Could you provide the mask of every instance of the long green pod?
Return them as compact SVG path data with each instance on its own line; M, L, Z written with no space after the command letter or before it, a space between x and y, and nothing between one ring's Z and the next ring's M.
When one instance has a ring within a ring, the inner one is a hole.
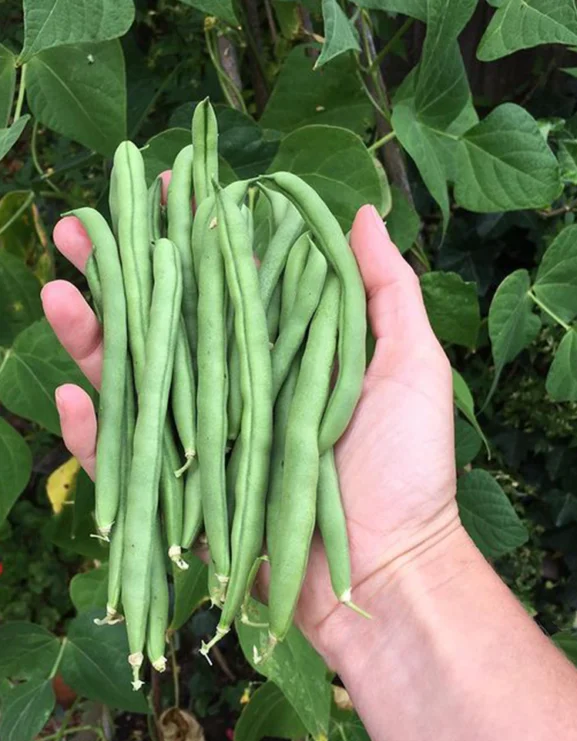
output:
M178 461L175 470L176 476L181 476L190 465L196 454L196 383L191 352L184 322L181 316L177 337L173 375L173 383L171 389L171 404L172 414L178 434L185 456L185 463L182 467Z
M194 272L191 243L192 217L192 184L193 150L192 145L188 145L181 150L176 157L173 164L171 177L168 189L166 210L168 227L167 232L168 238L176 244L180 254L183 278L183 291L182 312L190 349L193 354L196 347L196 319L197 289Z
M121 265L116 240L105 219L99 212L90 208L81 208L72 212L82 223L92 243L101 281L102 299L102 314L104 329L104 351L99 405L95 492L95 519L100 536L108 540L120 503L122 482L121 477L120 455L122 440L125 380L128 364L128 337L126 300Z
M334 273L329 273L321 300L310 327L286 429L282 494L279 518L283 528L277 530L273 553L279 556L271 561L271 576L269 596L270 625L269 630L271 646L284 639L291 625L305 573L315 524L319 463L318 433L329 392L330 382L337 341L340 289L338 278Z
M133 455L128 489L122 581L123 604L125 612L130 650L129 662L133 670L133 687L138 690L142 685L138 675L142 664L150 597L150 575L155 522L157 515L159 486L162 458L162 445L173 367L176 336L181 309L182 289L179 253L175 245L167 239L160 239L153 249L154 283L148 332L146 337L145 354L146 360L138 397L139 406L134 434Z
M184 492L184 510L181 543L182 547L187 548L191 548L200 534L203 524L202 500L200 482L200 468L196 459L186 473Z
M310 233L306 232L299 237L291 248L287 260L281 283L282 289L282 299L280 319L280 330L283 331L290 315L293 310L299 287L307 261L312 244L310 237Z
M281 306L282 298L282 287L279 280L274 290L267 309L267 326L270 344L277 341L280 323Z
M366 363L366 298L363 284L355 258L337 220L323 200L313 188L296 175L286 172L279 172L263 177L263 182L273 186L290 199L300 212L311 231L319 247L338 276L342 287L342 297L339 327L338 349L339 367L338 375L326 408L321 426L319 444L321 454L334 445L348 425L361 393Z
M192 122L192 142L195 152L193 172L194 180L194 192L197 209L203 201L214 194L213 180L218 180L219 165L218 160L218 125L214 110L207 97L195 106Z
M220 247L224 258L227 282L235 313L235 336L241 360L241 387L243 406L240 438L242 447L236 489L234 518L231 537L232 568L224 605L216 635L209 644L203 644L201 651L206 656L212 645L228 632L243 602L248 578L262 547L264 526L266 494L272 437L272 383L269 345L265 310L260 295L257 270L242 213L227 192L218 191L216 195Z
M304 340L307 330L321 297L327 273L327 262L323 255L315 246L311 244L305 269L304 269L293 307L288 316L273 348L271 357L273 385L273 400L278 394L291 366L292 362Z
M204 249L201 259L199 279L198 334L197 360L198 366L198 430L197 441L204 523L216 576L224 590L230 574L230 539L226 497L225 456L227 436L226 404L227 394L227 360L226 356L225 273L223 258L217 244L212 244Z
M175 471L181 462L178 449L168 424L166 424L162 442L162 463L160 483L160 500L168 549L168 557L181 569L186 570L189 566L181 557L181 546L183 529L184 509L184 483L182 478L175 475ZM178 331L176 341L178 347Z
M266 187L262 187L263 196L269 201L273 233L278 229L284 220L289 210L290 202L282 193Z
M158 176L148 190L148 206L149 228L149 236L151 241L154 242L164 236L163 231L162 185L162 178Z
M168 627L169 593L162 536L160 524L157 520L154 530L151 569L150 602L147 629L147 639L146 643L147 655L154 669L160 672L165 672L167 660L164 654L166 639L166 632Z

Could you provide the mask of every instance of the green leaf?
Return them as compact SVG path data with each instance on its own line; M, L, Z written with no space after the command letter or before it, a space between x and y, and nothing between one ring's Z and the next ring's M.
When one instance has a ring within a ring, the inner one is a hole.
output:
M557 155L561 172L561 179L564 183L577 184L577 142L573 140L562 140L558 142L558 150Z
M506 364L510 362L537 337L541 326L540 318L533 313L533 302L529 295L530 285L530 276L526 270L520 269L509 275L499 286L492 301L489 311L488 327L497 376Z
M362 8L377 10L382 10L404 14L422 21L426 21L427 15L427 0L353 0L354 4Z
M466 530L486 558L497 558L513 550L527 541L528 533L509 500L495 479L486 470L476 469L458 478L457 499L461 519Z
M15 89L16 75L16 56L4 45L0 43L0 128L7 126L12 108Z
M533 288L535 295L564 321L571 321L577 314L577 225L571 225L562 230L547 249L541 261Z
M22 261L3 249L0 253L0 315L3 319L0 323L0 346L9 347L20 332L35 321L42 317L42 308L39 295L40 291L40 284L38 280Z
M376 168L372 157L359 137L347 129L329 126L317 125L298 129L284 138L269 171L287 170L297 174L317 190L329 206L345 231L349 229L357 211L363 204L372 203L380 213L385 212L389 203L389 191L385 189L380 175Z
M475 414L475 406L473 397L465 380L458 371L452 368L453 390L454 401L456 406L471 424L484 443L488 453L490 450L488 442L480 427Z
M43 728L48 720L54 708L55 700L51 680L31 680L15 687L3 698L0 722L0 738L4 741L32 741Z
M81 696L125 711L147 713L147 704L143 691L136 692L131 689L131 671L127 660L129 648L124 624L101 626L94 625L94 617L101 617L100 610L80 614L70 624L60 667L61 674L65 682Z
M60 648L60 642L54 635L39 625L22 621L10 622L0 626L0 641L2 645L2 652L0 652L0 677L5 678L23 679L38 678L43 679L49 676L57 659Z
M24 22L25 28L24 45L19 62L25 62L43 50L64 45L107 41L123 35L128 31L134 19L134 5L132 0L24 0Z
M392 184L390 189L391 193L392 207L390 212L387 217L386 225L392 240L403 255L406 252L411 248L418 236L421 225L421 221L419 215L400 188Z
M14 123L9 128L0 128L0 161L9 152L21 135L26 125L30 118L28 114L22 116Z
M331 719L328 741L370 741L368 734L356 712L333 708Z
M324 33L325 39L323 44L321 53L315 64L315 69L317 69L336 57L350 50L361 51L356 34L352 25L349 19L336 0L322 0L322 10L324 25Z
M529 48L544 44L558 43L577 45L577 12L574 0L506 0L500 3L497 11L491 20L482 38L477 51L477 58L483 61L491 61L510 54L521 49Z
M291 628L285 640L277 646L268 661L254 665L254 647L262 655L268 644L268 629L250 627L237 620L236 627L242 649L246 658L257 671L263 674L277 685L291 705L295 708L308 732L315 737L327 733L330 713L331 687L326 677L327 669L323 661L296 627ZM251 599L249 614L252 622L268 624L268 608Z
M289 132L300 127L315 124L333 125L350 129L362 136L374 121L374 113L358 79L355 60L349 55L341 56L333 60L331 64L320 70L313 70L313 60L307 55L308 45L299 45L292 50L285 60L277 78L276 83L259 124L265 129L271 129L283 132Z
M218 143L220 156L232 167L238 178L245 179L258 176L268 169L279 147L278 139L270 139L260 125L250 117L235 109L228 106L219 105L215 107L218 122L219 134Z
M564 631L555 634L552 636L552 640L555 644L576 667L577 665L577 636L573 633L568 631Z
M0 525L4 522L15 502L28 483L32 468L32 457L31 452L27 444L18 432L4 419L0 416Z
M107 599L108 577L108 564L104 565L86 572L77 574L71 580L69 589L71 600L77 612L83 612L97 608L102 608L106 607Z
M456 465L457 469L462 469L474 459L480 451L482 446L482 441L477 431L471 425L460 418L455 419L455 447Z
M421 286L424 300L430 322L435 333L440 340L472 348L476 345L481 319L476 287L475 283L464 281L457 273L449 272L435 271L424 274L421 278Z
M38 423L55 434L60 434L60 424L54 400L54 393L57 387L64 383L77 383L90 392L88 383L68 354L62 347L45 319L36 322L20 333L11 349L7 351L0 367L0 402L13 413Z
M564 336L556 352L548 373L546 381L546 388L551 399L558 402L577 401L577 333L576 329L570 329Z
M124 56L120 43L116 40L97 43L74 45L46 50L31 59L27 66L27 98L31 111L39 121L55 131L105 156L111 156L119 143L126 138L126 89Z
M198 558L191 553L187 553L183 557L189 566L188 570L183 570L173 566L174 590L174 609L171 623L168 630L172 632L179 630L188 620L194 611L205 601L209 598L208 591L208 581L207 566Z
M251 696L249 702L244 708L234 730L235 741L260 741L265 737L283 738L292 739L304 737L307 732L298 715L277 686L273 682L268 681L257 689Z
M238 26L238 21L234 9L233 0L180 0L185 4L198 10L210 16L215 16L234 26Z
M491 212L506 211L547 206L560 195L561 187L559 169L557 161L540 132L537 123L529 113L519 106L507 103L493 110L486 118L463 135L458 151L457 161L458 175L455 181L455 200L463 207L472 211Z

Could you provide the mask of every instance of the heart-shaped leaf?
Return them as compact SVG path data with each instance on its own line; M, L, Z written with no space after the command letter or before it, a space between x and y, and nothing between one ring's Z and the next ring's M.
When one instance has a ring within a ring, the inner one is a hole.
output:
M29 481L32 465L32 454L27 444L18 432L4 419L0 417L0 525L4 522L13 505Z

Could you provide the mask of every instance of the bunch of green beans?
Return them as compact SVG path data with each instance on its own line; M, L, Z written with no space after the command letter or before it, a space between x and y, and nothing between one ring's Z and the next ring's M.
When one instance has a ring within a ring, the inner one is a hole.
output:
M365 367L366 299L357 265L339 223L314 189L294 174L281 172L223 186L219 184L218 129L214 111L207 99L196 106L192 124L192 142L176 156L165 204L160 177L148 188L142 154L131 142L123 142L116 151L110 184L111 226L97 211L84 207L73 212L83 224L94 246L86 271L95 309L103 325L104 353L97 448L95 518L98 537L110 541L108 603L101 625L126 620L134 689L142 686L141 674L145 653L156 671L165 669L164 647L170 607L167 563L182 569L189 567L181 552L193 549L203 532L210 551L208 593L221 612L215 636L199 650L207 657L212 646L229 632L236 617L248 623L247 603L261 560L270 560L269 647L262 660L289 631L300 594L315 525L323 538L333 589L340 602L362 613L351 601L351 574L347 531L333 448L349 423L360 395ZM254 255L252 208L262 198L269 212L271 237L267 248Z

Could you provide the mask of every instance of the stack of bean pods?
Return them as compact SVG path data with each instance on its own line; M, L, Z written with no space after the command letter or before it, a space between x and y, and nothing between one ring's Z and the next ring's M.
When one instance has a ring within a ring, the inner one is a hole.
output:
M161 178L147 188L142 154L131 142L123 142L116 150L110 184L111 226L92 208L74 210L94 244L86 272L95 308L103 324L104 352L97 449L95 520L100 536L110 542L108 602L104 625L126 619L134 688L141 687L140 671L146 652L155 670L163 671L169 599L165 553L177 568L187 568L181 551L192 547L204 531L210 552L209 587L212 602L222 610L215 637L200 649L204 654L229 631L236 617L246 620L246 603L261 558L270 559L269 652L290 627L303 580L315 523L324 541L333 588L339 600L352 608L348 540L332 448L349 423L360 394L365 365L365 295L356 262L338 222L314 189L292 173L280 172L222 187L218 184L217 121L208 100L195 108L191 142L175 158L165 207L161 202ZM270 233L263 249L253 250L253 209L269 210ZM339 368L331 384L335 360Z

